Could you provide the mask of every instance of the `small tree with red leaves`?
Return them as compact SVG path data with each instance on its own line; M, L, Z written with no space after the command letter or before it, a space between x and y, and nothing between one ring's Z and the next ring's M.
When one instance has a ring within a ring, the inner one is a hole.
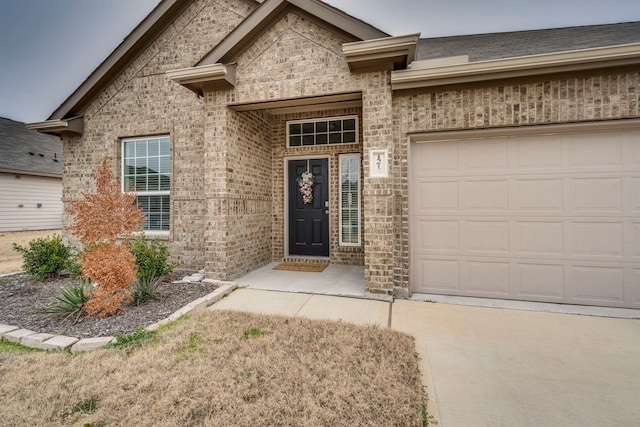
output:
M147 219L135 202L137 195L122 192L109 167L108 158L104 158L95 180L97 189L95 194L82 193L85 200L73 202L67 212L75 217L75 223L67 227L85 246L85 250L80 260L83 275L99 286L90 292L91 298L83 307L87 314L104 317L117 313L131 296L132 290L128 288L136 279L136 259L124 243L137 232L142 231L141 224ZM123 241L118 244L118 239Z

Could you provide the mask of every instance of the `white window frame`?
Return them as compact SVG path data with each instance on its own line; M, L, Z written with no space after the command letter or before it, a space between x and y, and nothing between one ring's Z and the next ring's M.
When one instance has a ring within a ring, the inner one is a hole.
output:
M339 168L338 188L339 194L339 203L338 207L339 213L339 246L358 247L362 246L362 214L361 210L362 202L361 188L362 184L361 169L361 158L359 153L350 153L348 154L339 154L338 166ZM348 159L355 162L357 166L357 192L358 196L357 213L357 242L343 242L343 194L342 187L343 165L343 159Z
M143 141L141 140L169 139L169 157L171 157L171 140L170 135L156 135L152 136L147 136L131 138L125 138L121 140L121 192L128 192L125 188L125 180L126 154L125 147L126 143L130 142ZM170 190L164 190L162 191L140 191L130 192L138 196L169 196L169 200L171 204ZM167 236L170 234L171 224L171 208L170 208L169 219L169 230L143 230L143 234L152 235ZM171 190L171 172L169 176L170 182L170 188Z
M309 147L315 147L340 146L358 144L359 142L359 117L356 115L346 115L348 116L326 117L311 119L291 120L286 122L286 144L287 148L295 149ZM327 144L321 144L293 146L290 145L290 125L295 124L303 124L323 122L328 122L338 120L349 120L354 118L355 122L355 138L354 142Z

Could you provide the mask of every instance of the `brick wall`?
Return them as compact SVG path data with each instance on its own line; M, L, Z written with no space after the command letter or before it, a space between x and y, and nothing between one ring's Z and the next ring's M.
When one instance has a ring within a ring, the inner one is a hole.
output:
M234 279L272 260L272 166L271 117L265 112L235 112L227 108L221 92L207 94L208 107L206 132L207 144L205 175L208 215L206 231L206 257L205 268L209 277L224 280Z
M257 6L251 2L240 0L196 0L106 88L87 106L84 116L84 134L79 137L64 137L64 155L63 200L67 208L70 201L79 198L81 192L93 191L93 175L105 155L114 158L114 174L120 176L121 139L130 137L167 134L171 137L172 178L171 185L171 231L167 239L174 259L182 268L196 270L204 267L205 247L203 237L209 216L207 210L204 165L205 160L204 101L193 93L168 79L164 72L192 66L217 44ZM69 224L70 219L65 215L64 223Z
M393 130L396 149L394 153L393 164L396 171L394 182L395 199L394 204L395 215L394 230L397 237L394 242L394 283L397 295L403 295L408 289L408 244L409 240L408 219L408 149L407 134L411 132L507 127L623 119L640 117L639 105L640 73L636 71L620 70L607 70L584 75L562 76L551 79L542 77L537 80L486 83L477 87L435 89L415 95L394 96Z

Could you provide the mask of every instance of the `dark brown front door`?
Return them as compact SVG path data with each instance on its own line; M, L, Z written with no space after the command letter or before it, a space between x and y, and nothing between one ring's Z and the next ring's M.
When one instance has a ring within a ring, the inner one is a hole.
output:
M328 159L312 159L308 160L293 160L288 162L289 200L289 255L325 256L329 256L329 225L328 204L329 197L328 180ZM299 187L298 181L307 170L313 174L313 198L311 203L305 203Z

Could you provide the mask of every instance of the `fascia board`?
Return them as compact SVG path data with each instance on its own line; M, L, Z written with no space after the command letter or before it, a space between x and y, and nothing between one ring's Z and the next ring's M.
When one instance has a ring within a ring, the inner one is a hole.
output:
M622 45L520 57L467 63L429 68L400 70L392 72L392 85L394 90L414 88L439 86L447 84L492 80L502 78L519 77L570 71L586 70L614 66L629 65L640 62L640 43Z

